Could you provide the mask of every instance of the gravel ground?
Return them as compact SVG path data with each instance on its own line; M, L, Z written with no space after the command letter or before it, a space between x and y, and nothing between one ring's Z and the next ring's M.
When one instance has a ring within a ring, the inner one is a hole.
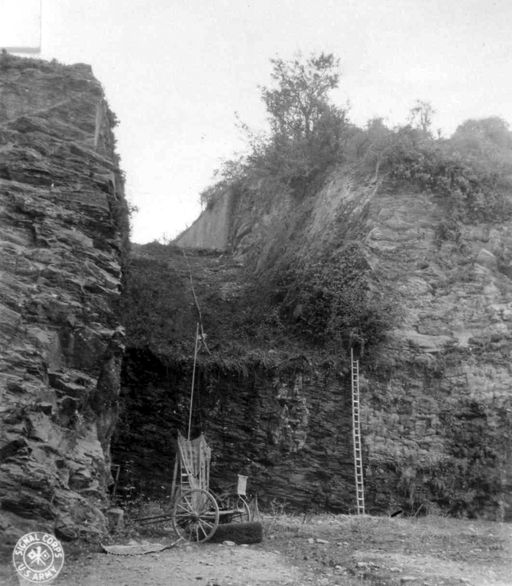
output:
M306 521L300 517L282 515L263 519L264 543L249 546L218 544L191 545L183 543L159 553L125 556L86 551L69 553L63 572L53 584L75 586L192 586L273 586L291 584L299 586L355 586L368 585L397 586L405 584L412 586L512 586L512 525L478 521L466 521L435 517L416 519L394 519L380 517L319 516ZM131 532L123 540L166 543L173 537L168 535L135 535ZM20 583L8 565L0 569L0 584L16 586Z

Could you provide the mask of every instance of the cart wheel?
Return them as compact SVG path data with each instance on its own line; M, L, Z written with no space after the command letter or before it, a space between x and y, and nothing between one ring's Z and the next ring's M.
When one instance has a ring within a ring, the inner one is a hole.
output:
M216 501L214 497L210 492L200 489L195 489L184 491L177 495L173 512L173 525L176 532L179 536L189 541L196 542L204 542L211 538L217 529L219 522L219 509Z
M243 523L251 521L251 512L247 501L243 496L236 494L226 496L222 501L221 507L234 512L230 515L227 515L225 521L232 523Z

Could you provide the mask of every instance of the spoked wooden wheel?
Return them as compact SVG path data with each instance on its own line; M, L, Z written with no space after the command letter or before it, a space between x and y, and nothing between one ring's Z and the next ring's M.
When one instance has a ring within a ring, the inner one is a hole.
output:
M178 494L175 503L173 513L173 525L175 530L179 536L189 541L196 542L204 542L211 538L217 529L219 522L219 509L214 496L209 491L198 489L192 489Z
M251 521L251 512L247 500L242 496L235 493L224 498L221 503L222 508L232 512L228 515L222 515L223 521L231 523L245 523Z

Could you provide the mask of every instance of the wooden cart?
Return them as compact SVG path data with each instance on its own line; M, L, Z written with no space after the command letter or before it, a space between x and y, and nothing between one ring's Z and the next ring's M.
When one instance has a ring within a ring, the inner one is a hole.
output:
M220 523L247 522L251 520L250 509L246 497L246 485L247 477L238 474L238 482L235 490L216 495L209 488L209 477L211 454L211 450L207 444L203 434L193 440L188 440L180 434L178 438L178 445L179 457L178 464L179 484L174 492L174 503L172 515L173 526L178 535L189 541L198 542L205 542L213 536Z

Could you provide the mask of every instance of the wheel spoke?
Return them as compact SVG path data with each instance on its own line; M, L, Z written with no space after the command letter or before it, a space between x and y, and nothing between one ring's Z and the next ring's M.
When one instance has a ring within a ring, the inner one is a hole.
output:
M202 523L206 525L211 528L214 527L214 523L208 521L202 517L198 520Z
M177 525L180 527L184 529L185 529L191 526L191 522L186 520L183 522L181 522Z
M214 526L213 524L208 522L201 518L199 519L199 523L201 526L202 529L204 525L205 526L206 526L208 530L208 533L212 530ZM204 534L207 535L207 533ZM203 530L204 532L204 529Z
M203 534L203 539L207 537L209 532L205 530L202 524L200 523L199 522L199 527Z
M188 513L189 513L193 510L184 506L180 503L178 503L176 508L178 509L179 508Z
M212 494L207 491L197 489L193 489L179 495L175 502L173 514L173 524L176 531L179 535L192 542L200 542L207 541L214 533L219 521L219 514L217 502Z
M176 509L180 509L188 512L192 512L193 511L193 507L190 507L188 503L177 502Z
M198 515L211 511L212 507L212 502L211 504L210 499L205 499L201 506L200 507L199 506L197 511Z

